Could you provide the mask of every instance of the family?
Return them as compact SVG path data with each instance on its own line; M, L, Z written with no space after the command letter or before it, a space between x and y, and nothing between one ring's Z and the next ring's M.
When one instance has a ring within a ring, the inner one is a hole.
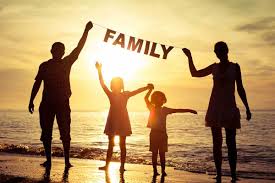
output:
M216 170L216 178L217 182L221 182L222 173L221 169L222 163L222 128L225 129L228 152L228 156L231 172L232 182L237 181L236 169L237 159L236 136L236 129L241 128L240 119L240 112L236 105L235 96L235 85L236 83L238 93L246 109L247 120L251 120L251 114L247 100L245 90L243 86L240 66L236 63L230 62L228 56L229 49L225 42L217 42L214 47L214 52L220 61L198 71L194 65L191 52L186 48L182 49L183 53L187 56L190 70L192 77L204 77L212 74L213 78L213 86L209 104L205 119L207 127L211 128L213 143L213 154ZM45 152L46 160L41 166L46 167L51 167L51 150L53 123L56 116L56 118L64 150L65 166L68 168L72 167L70 160L70 144L71 138L70 134L71 112L69 101L71 95L70 80L70 73L72 65L77 59L85 43L89 33L93 26L92 22L87 22L84 32L76 48L68 55L64 57L65 51L64 43L56 42L52 45L51 50L52 58L47 61L43 62L40 66L33 85L28 109L30 113L34 113L34 101L43 80L44 88L42 98L39 109L40 124L42 131L40 140L43 142ZM121 152L121 162L120 171L125 172L126 148L126 137L132 134L131 126L127 108L127 102L129 98L147 90L144 100L150 113L147 125L151 130L150 135L150 150L152 153L152 163L154 176L159 175L157 168L157 158L159 153L161 165L162 175L166 177L165 166L165 154L168 150L168 138L166 128L166 121L167 115L175 113L190 113L197 114L196 110L188 109L175 109L164 106L167 101L165 94L160 91L154 91L154 84L149 84L144 87L131 91L124 90L123 78L118 77L112 78L109 89L105 84L102 73L102 64L97 62L95 66L98 72L100 84L103 90L108 97L110 104L109 112L104 132L108 137L109 140L105 166L98 168L101 170L108 170L109 165L112 158L114 143L114 137L119 136L119 144Z

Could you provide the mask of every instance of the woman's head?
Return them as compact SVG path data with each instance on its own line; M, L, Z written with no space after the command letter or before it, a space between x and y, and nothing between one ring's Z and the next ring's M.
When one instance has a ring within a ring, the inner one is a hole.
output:
M220 41L216 43L214 47L214 51L218 59L219 57L220 61L227 61L228 59L228 54L229 50L228 47L226 43L222 41Z
M120 93L120 92L124 91L124 83L122 78L118 77L114 77L113 79L112 77L111 84L111 90L114 92Z
M156 106L161 106L168 101L167 100L167 99L164 93L160 91L154 91L152 95L151 96L151 103L155 105Z

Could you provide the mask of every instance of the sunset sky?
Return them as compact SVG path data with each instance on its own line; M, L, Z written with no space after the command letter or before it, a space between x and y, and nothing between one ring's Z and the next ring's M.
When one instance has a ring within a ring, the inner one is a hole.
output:
M71 1L65 0L61 1L15 0L0 0L0 47L1 51L0 58L1 62L0 69L0 110L13 109L26 110L32 86L40 64L51 58L50 49L53 42L60 41L66 45L66 55L76 46L83 32L86 22L90 20L96 23L133 36L165 44L188 48L192 51L195 64L199 69L218 61L213 51L214 43L222 40L228 43L230 60L239 63L242 70L243 80L251 109L275 109L275 10L274 0L237 0L233 1L207 0L203 1L199 0L186 1L182 0L160 1L143 0L133 1L127 0L121 1L85 0ZM74 65L71 72L71 85L72 89L71 106L72 110L94 110L98 111L107 110L109 106L109 101L100 87L94 63L97 59L103 63L103 75L108 86L111 78L118 75L125 79L125 90L132 90L144 86L148 83L153 83L156 89L166 93L168 101L167 106L178 108L190 108L206 110L207 108L212 87L212 75L202 79L191 78L189 71L187 59L180 49L174 48L165 60L135 53L104 44L103 40L106 30L95 25L90 32L85 46L78 60ZM129 111L141 111L146 110L143 98L145 93L130 99L128 106ZM42 87L34 103L37 111L41 99ZM244 108L236 94L238 106Z

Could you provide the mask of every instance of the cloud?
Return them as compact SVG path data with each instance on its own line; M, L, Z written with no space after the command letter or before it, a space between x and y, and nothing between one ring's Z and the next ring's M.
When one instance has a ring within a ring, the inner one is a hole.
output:
M266 17L253 22L242 25L239 26L234 29L241 32L246 32L250 34L255 34L261 38L264 42L271 46L275 46L275 17L273 16L269 17Z
M241 25L237 27L236 28L237 31L242 31L250 33L261 32L261 31L274 30L275 28L275 17L267 17L263 18L254 22Z
M275 30L273 31L267 32L262 35L262 36L265 42L266 41L268 44L269 42L269 45L275 46Z
M247 76L258 77L265 77L275 75L275 67L272 65L263 64L263 62L261 60L257 59L252 59L254 60L250 60L246 69L248 71L243 74Z

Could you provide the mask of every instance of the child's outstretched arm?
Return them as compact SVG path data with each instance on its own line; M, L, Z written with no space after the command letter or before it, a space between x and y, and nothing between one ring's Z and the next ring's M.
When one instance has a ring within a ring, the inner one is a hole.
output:
M149 84L145 87L143 87L133 91L129 92L129 97L131 97L145 91L151 88L153 88L153 85L151 84Z
M104 81L102 74L102 64L97 62L96 61L95 67L96 66L97 71L98 69L98 73L100 84L106 94L109 96L109 95L111 92L105 84Z
M175 109L169 108L169 112L170 114L175 113L190 113L197 114L197 111L190 109Z
M149 110L151 110L152 106L151 102L149 100L149 96L151 95L152 91L154 88L154 86L151 86L151 87L148 91L144 98L146 105Z

